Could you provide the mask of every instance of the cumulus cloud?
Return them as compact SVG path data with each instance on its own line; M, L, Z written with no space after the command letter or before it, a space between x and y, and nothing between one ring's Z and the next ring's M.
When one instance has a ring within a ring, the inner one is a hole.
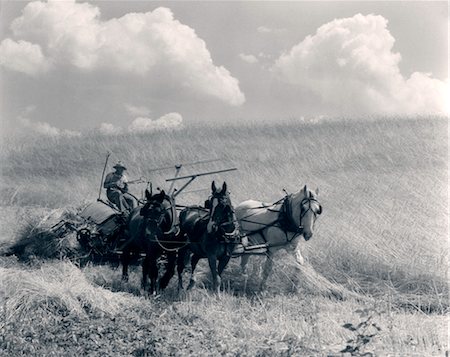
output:
M48 122L33 121L27 118L19 118L19 129L22 134L34 134L54 137L61 136L72 137L82 135L78 132L69 130L64 130L51 126Z
M130 104L125 104L125 108L128 114L129 114L132 116L147 116L151 113L150 109L144 106L137 106Z
M98 132L103 135L116 135L122 133L128 132L133 133L144 133L162 130L173 129L181 128L183 119L179 113L174 112L163 115L159 118L154 120L148 117L138 117L132 121L130 125L125 129L119 126L116 126L110 123L102 123L98 129Z
M388 21L381 16L358 14L350 18L337 19L321 26L314 35L308 36L288 52L279 57L272 68L282 79L304 89L308 89L320 96L323 102L332 105L343 113L352 114L373 114L378 113L393 114L442 113L447 111L446 105L447 91L446 83L432 78L430 74L416 72L406 79L399 71L400 54L393 52L394 39L387 27Z
M149 132L164 129L172 129L180 127L182 123L182 116L178 113L174 113L176 112L164 115L158 119L154 120L144 117L138 117L132 122L128 128L129 131L134 133Z
M117 135L123 132L122 128L120 127L114 126L113 124L104 122L102 123L101 123L98 129L99 133L103 135Z
M258 63L258 58L253 55L249 54L244 54L242 53L238 56L245 62L251 64Z
M34 56L38 58L45 53L50 62L57 66L72 66L84 71L109 71L133 75L156 81L160 85L166 84L168 88L175 87L190 91L196 94L212 96L232 105L241 105L246 99L239 87L239 83L226 68L214 64L205 42L197 36L194 30L175 19L170 9L161 7L146 13L130 13L118 18L101 20L99 8L91 4L66 0L45 2L35 1L26 5L21 16L12 21L11 28L13 35L25 42L21 46L23 52L26 45L35 52Z
M257 29L258 32L261 33L274 34L278 34L283 33L287 31L285 28L272 28L264 26L259 26Z
M40 46L26 41L20 40L16 42L10 39L5 39L0 44L0 65L11 70L24 73L33 76L46 71L49 69L50 65L48 61L43 54Z

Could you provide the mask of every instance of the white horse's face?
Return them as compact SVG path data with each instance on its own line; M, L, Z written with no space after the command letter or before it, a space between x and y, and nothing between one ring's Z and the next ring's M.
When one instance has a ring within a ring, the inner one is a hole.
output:
M307 189L306 184L304 188L297 193L293 195L292 204L292 208L293 218L298 222L298 226L303 227L303 235L305 240L309 240L313 236L314 230L314 225L317 218L322 212L322 208L320 204L317 199L318 193L318 189L314 192Z

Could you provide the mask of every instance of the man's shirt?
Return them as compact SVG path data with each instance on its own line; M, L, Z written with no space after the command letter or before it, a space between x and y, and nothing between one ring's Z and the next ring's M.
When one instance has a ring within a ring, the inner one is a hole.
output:
M110 172L106 177L104 183L104 188L109 189L123 189L125 188L128 181L128 180L125 174L120 175L114 172Z

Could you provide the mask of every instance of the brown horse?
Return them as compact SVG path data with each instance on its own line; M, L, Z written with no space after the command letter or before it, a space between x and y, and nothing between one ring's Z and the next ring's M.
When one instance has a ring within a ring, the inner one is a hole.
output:
M191 277L188 289L192 288L195 283L194 276L194 272L199 259L203 258L207 258L211 270L214 290L220 291L221 274L231 258L231 254L239 238L238 227L229 195L225 181L221 190L218 190L213 181L212 186L212 194L205 204L206 208L195 206L185 208L180 214L180 236L187 237L189 244L185 248L180 249L177 262L177 268L179 280L179 289L183 289L182 275L185 265L185 258L189 251L193 253L191 260Z
M147 292L148 280L150 276L150 285L149 294L156 294L157 290L158 267L157 261L164 252L167 256L167 267L165 273L159 281L158 288L162 290L167 286L175 271L176 259L176 252L180 246L180 243L174 241L175 237L174 226L175 228L174 204L171 198L163 191L153 196L147 189L146 194L146 202L144 206L135 208L130 214L126 230L128 239L123 250L122 260L123 268L123 272L122 276L123 280L128 280L128 267L132 253L144 253L145 256L142 267L143 272L142 283L143 290Z

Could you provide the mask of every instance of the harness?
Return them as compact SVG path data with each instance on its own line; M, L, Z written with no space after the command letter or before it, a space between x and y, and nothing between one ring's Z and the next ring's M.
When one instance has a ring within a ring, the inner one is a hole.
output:
M303 233L303 228L301 225L301 219L306 213L306 211L303 215L301 214L299 222L300 222L300 226L297 226L293 218L291 201L292 199L292 195L287 195L284 199L282 203L281 208L279 212L278 221L280 228L286 233L291 232L295 233L299 235ZM302 203L301 204L303 207Z
M256 209L267 208L270 212L279 212L277 219L265 225L261 228L257 230L249 232L248 236L256 235L257 234L261 236L266 245L268 241L265 236L264 232L267 228L276 227L283 231L287 240L282 243L267 245L267 248L281 246L291 243L296 238L303 233L303 227L301 224L303 218L307 212L312 211L316 219L317 214L311 207L311 202L316 202L320 205L316 199L311 197L305 198L301 201L300 206L301 207L299 221L300 225L297 225L293 218L292 209L292 194L287 194L285 197L274 203L270 206L262 205L262 206L251 208ZM260 224L259 222L255 222L248 219L253 215L251 214L243 218L241 221ZM281 204L280 210L270 208ZM288 233L295 233L290 239ZM309 205L306 209L302 208L307 204Z

